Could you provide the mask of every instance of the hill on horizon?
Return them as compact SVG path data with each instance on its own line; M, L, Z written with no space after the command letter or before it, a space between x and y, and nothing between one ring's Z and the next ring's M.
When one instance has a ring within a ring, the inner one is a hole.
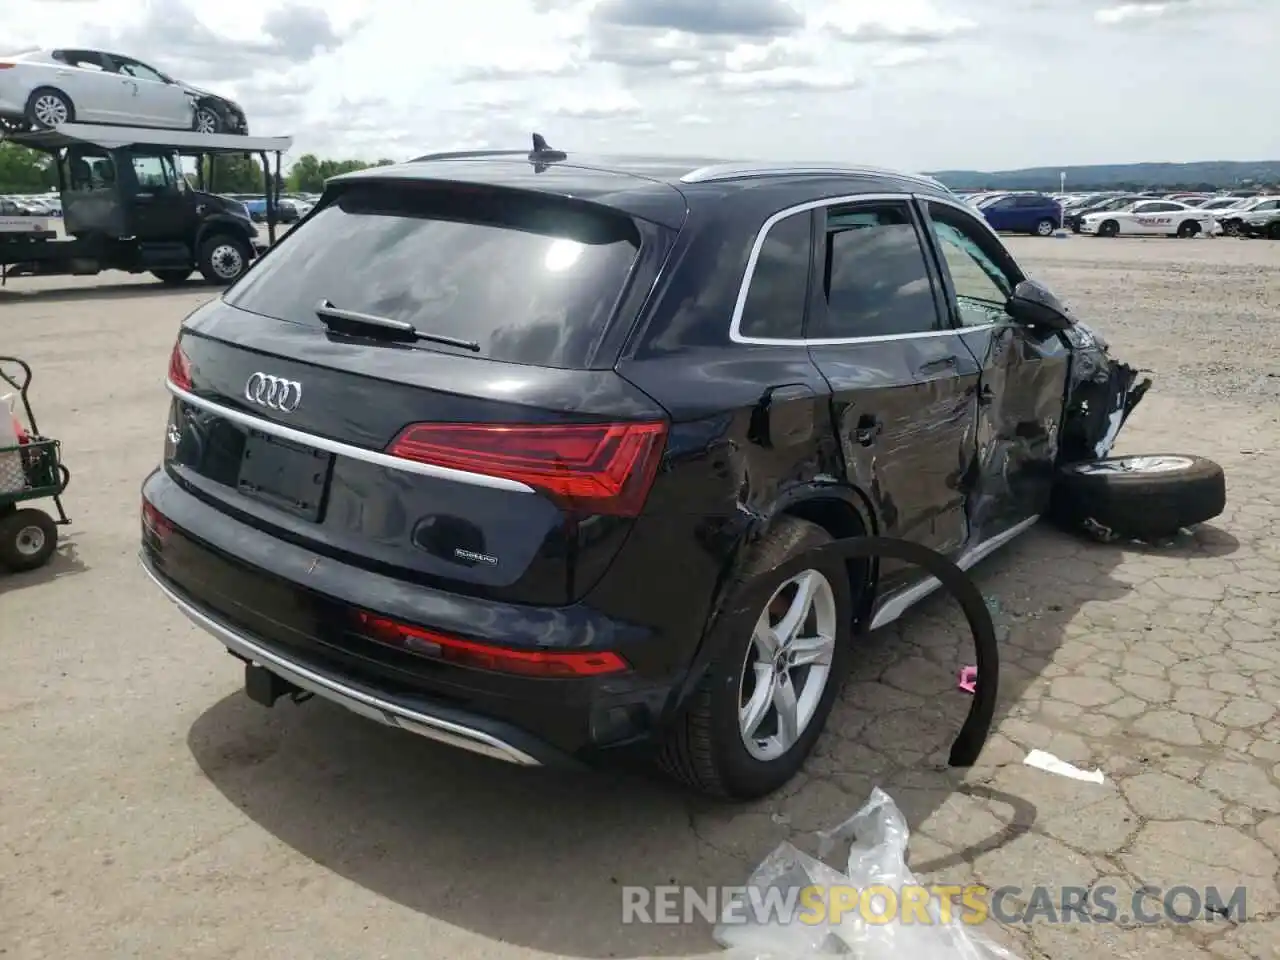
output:
M1067 190L1152 187L1231 188L1256 187L1280 183L1280 160L1262 161L1217 161L1138 163L1026 168L998 171L954 170L928 172L953 190L976 190L992 188L1058 191L1061 174L1065 172Z

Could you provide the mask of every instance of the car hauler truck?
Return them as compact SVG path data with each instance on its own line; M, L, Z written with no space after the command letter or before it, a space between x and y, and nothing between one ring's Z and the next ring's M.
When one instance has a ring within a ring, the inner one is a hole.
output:
M51 130L4 134L5 141L51 154L56 167L63 210L63 237L44 223L0 222L0 283L17 276L92 275L107 270L152 274L167 284L182 284L197 271L212 283L228 284L239 278L276 238L276 216L281 156L292 144L291 137L267 138L68 123ZM263 244L244 204L209 192L204 181L207 157L256 154L261 161L268 212L268 242ZM190 186L182 166L183 158L196 158L198 187Z

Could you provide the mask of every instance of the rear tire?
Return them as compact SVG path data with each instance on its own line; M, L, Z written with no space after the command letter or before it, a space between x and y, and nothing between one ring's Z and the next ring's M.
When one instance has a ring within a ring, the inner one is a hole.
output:
M1188 220L1181 223L1176 231L1179 238L1192 238L1198 235L1201 231L1200 224L1196 221L1192 220Z
M25 115L28 123L34 130L49 130L66 123L75 122L75 108L70 98L60 90L50 87L41 87L32 92L27 101Z
M43 512L35 509L18 509L0 518L0 565L12 572L21 572L35 569L47 563L57 546L58 530L54 520Z
M1052 494L1051 511L1058 521L1072 528L1086 530L1104 539L1156 541L1172 537L1182 529L1211 519L1222 513L1226 506L1225 473L1219 464L1204 458L1177 453L1111 457L1065 465L1059 469Z
M840 689L850 657L853 604L848 568L841 562L822 562L800 574L813 588L813 602L796 629L804 638L831 632L828 663L773 670L762 655L755 634L737 617L723 619L706 641L717 644L719 652L667 735L658 759L665 772L703 794L737 800L751 800L774 792L795 777L821 734ZM776 567L834 541L823 528L798 518L784 517L760 540L740 577L727 588L725 607L732 610L736 601L763 593L774 597L759 614L766 624L788 604L795 579L780 580ZM795 737L783 734L784 724L774 705L780 695L801 704ZM764 684L786 673L788 677L770 688L784 691L772 697L762 695L764 710L755 726L745 719ZM820 680L825 685L815 690L807 686ZM826 674L814 673L825 665Z
M1058 226L1053 220L1046 218L1041 220L1037 223L1033 232L1035 236L1046 237L1052 236Z
M198 259L198 268L203 277L211 283L228 285L239 279L247 270L251 261L252 253L248 243L240 238L223 234L219 234L209 238L202 243Z
M1114 220L1107 220L1100 225L1098 229L1097 235L1101 237L1113 238L1119 235L1120 231L1119 223Z
M165 285L176 286L184 284L189 278L192 272L190 269L164 269L151 271L153 275Z

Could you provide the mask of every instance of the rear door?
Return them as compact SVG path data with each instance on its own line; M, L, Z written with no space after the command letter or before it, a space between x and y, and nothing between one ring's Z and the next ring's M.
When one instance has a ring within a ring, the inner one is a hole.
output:
M922 226L908 197L881 197L836 204L817 210L815 226L818 263L806 331L811 356L831 388L833 420L842 446L849 482L873 498L886 535L921 543L949 555L965 546L967 531L962 488L966 466L972 457L978 367L947 321L935 275L923 246ZM880 570L884 587L889 590L916 576L902 564L885 562Z
M134 120L131 91L125 78L111 72L109 63L97 52L85 50L66 49L54 52L54 57L63 65L54 70L53 84L63 90L73 101L76 111L76 119L85 122L112 123L127 123Z
M1046 509L1054 468L1071 353L1059 333L1038 331L1014 322L1005 312L1005 303L1022 274L997 237L960 205L929 198L924 202L954 321L959 327L964 344L982 367L977 409L977 458L974 472L968 479L968 517L974 544L996 537Z
M187 319L171 371L175 396L165 468L174 479L227 513L315 551L318 563L331 556L415 583L526 603L564 605L581 595L601 576L641 511L665 448L665 413L614 371L615 355L602 348L617 316L633 316L668 247L664 230L606 207L557 196L469 184L373 179L335 186L315 215L276 244L236 286ZM379 322L409 324L433 339L396 340L379 332ZM334 324L343 315L375 320Z

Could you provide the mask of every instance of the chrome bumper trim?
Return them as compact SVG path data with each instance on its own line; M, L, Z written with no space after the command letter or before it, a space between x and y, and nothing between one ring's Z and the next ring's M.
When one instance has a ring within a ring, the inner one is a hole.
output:
M260 646L244 635L202 612L179 595L157 576L145 559L140 558L141 566L150 579L181 612L197 626L216 637L232 652L271 671L296 686L372 720L468 751L522 766L542 766L541 762L527 753L489 733L403 707L373 695L352 688L336 679L289 660Z

